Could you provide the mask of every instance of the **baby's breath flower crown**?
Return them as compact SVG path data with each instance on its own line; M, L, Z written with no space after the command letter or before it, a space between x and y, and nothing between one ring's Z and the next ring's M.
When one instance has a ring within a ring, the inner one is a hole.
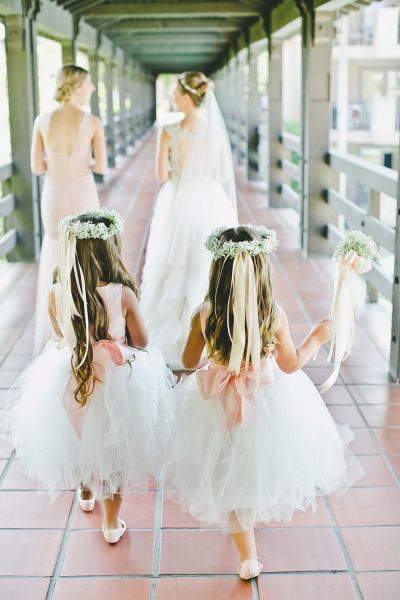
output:
M272 253L279 246L279 241L275 230L261 226L249 224L245 226L260 235L261 240L254 240L235 242L231 240L223 242L220 238L221 234L229 228L227 227L220 227L214 230L207 238L205 244L206 248L212 253L215 259L226 257L234 258L238 254L242 252L246 252L253 256L263 253Z
M379 250L374 240L369 236L360 231L354 230L347 232L342 240L338 244L334 254L335 258L339 258L344 257L351 251L355 252L358 256L372 260L377 260L380 255Z
M120 214L114 210L108 210L103 208L92 210L87 210L75 215L68 216L62 219L59 224L59 232L62 233L68 230L78 239L101 239L105 240L123 231L123 220ZM102 222L95 222L101 218L109 220L109 226ZM85 220L81 220L84 216Z

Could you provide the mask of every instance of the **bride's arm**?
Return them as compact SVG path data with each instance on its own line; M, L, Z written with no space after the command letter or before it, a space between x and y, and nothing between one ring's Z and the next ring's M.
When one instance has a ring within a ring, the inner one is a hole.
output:
M41 175L46 172L47 168L45 157L44 143L43 140L39 125L39 117L37 117L34 124L32 137L31 154L31 168L32 172L36 175Z
M94 159L94 164L92 164L92 171L98 174L105 174L107 170L107 152L106 147L104 130L102 122L100 118L93 116L95 120L95 128L92 143Z
M170 178L168 154L169 150L169 135L165 129L166 128L162 128L159 133L157 144L156 156L156 160L155 171L156 177L161 183L166 182Z

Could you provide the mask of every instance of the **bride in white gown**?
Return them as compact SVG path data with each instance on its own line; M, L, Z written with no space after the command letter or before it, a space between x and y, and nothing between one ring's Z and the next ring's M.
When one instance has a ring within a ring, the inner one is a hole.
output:
M237 226L236 198L233 165L230 145L223 119L209 81L201 72L187 72L179 77L174 96L175 108L184 115L181 121L164 127L160 130L156 160L156 174L159 180L164 183L158 195L147 247L142 286L141 310L149 332L150 344L161 349L169 366L176 369L182 368L181 354L188 331L191 313L203 300L207 290L210 256L204 246L205 239L212 230L219 226Z

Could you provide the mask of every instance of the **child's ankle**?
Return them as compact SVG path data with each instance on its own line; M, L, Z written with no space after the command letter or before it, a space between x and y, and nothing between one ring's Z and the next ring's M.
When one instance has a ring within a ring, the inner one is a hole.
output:
M116 519L108 521L109 520L104 519L104 529L109 530L117 529L121 526L120 525L118 518L116 518Z
M254 553L245 553L247 554L242 554L240 555L240 559L242 562L246 560L257 560L258 558L257 553L253 554Z

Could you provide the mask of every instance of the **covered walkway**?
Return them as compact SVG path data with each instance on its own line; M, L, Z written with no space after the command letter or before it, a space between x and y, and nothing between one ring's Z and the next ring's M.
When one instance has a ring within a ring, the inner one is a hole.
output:
M102 516L99 507L89 515L80 511L73 492L66 490L53 505L19 471L11 447L0 445L0 597L12 600L128 599L189 600L246 600L377 599L394 600L400 586L400 563L397 549L400 542L400 436L400 387L387 382L388 332L390 322L387 313L379 304L364 304L361 283L357 291L357 333L354 353L343 368L338 382L325 397L331 413L338 422L348 423L354 428L355 438L352 447L366 472L365 477L340 501L333 498L320 500L317 514L298 514L290 524L262 527L257 530L258 545L264 561L264 572L257 582L243 583L235 576L237 564L231 538L214 529L199 529L198 524L169 502L163 502L163 493L156 485L142 494L128 494L124 501L122 512L130 530L116 547L107 547L100 534ZM331 258L304 259L295 241L296 221L290 209L266 209L262 191L245 179L243 169L237 171L241 222L255 221L277 229L282 244L274 262L279 295L288 314L296 341L300 341L312 322L326 315L332 295L333 281ZM140 279L148 225L157 188L151 169L156 140L151 136L146 138L136 156L124 158L101 190L102 203L118 208L126 218L124 238L126 261ZM1 361L0 374L1 400L5 398L7 388L30 359L34 290L36 266L8 265L2 278L1 303ZM315 382L321 382L327 374L326 353L322 352L306 370Z
M365 56L373 56L375 72L386 73L376 86L387 91L394 82L395 62L388 49L391 35L396 52L400 52L395 2L386 0L385 51L374 54L371 14L358 31L350 31L347 16L370 4L369 0L239 0L215 2L148 0L116 3L111 0L0 0L0 104L3 84L7 87L7 102L0 115L0 133L9 128L8 142L0 141L0 418L4 413L7 390L31 359L37 262L42 237L39 202L42 183L29 169L29 150L33 119L45 106L40 77L47 63L38 53L39 41L56 53L60 62L75 62L87 67L98 90L92 97L91 111L104 121L110 170L105 179L98 182L101 204L118 210L125 217L124 252L127 264L140 283L152 210L159 187L153 175L158 76L198 68L215 80L215 89L229 132L235 157L240 223L260 223L276 229L281 243L273 259L279 298L288 315L294 340L300 342L313 323L327 315L333 292L333 247L348 229L359 229L374 237L382 250L382 260L367 276L354 282L357 326L353 353L342 366L337 382L324 398L336 422L350 424L356 436L351 446L367 474L340 501L333 497L320 499L317 515L298 513L291 523L258 528L256 535L265 570L256 582L239 581L232 539L218 530L202 528L165 500L155 481L148 490L126 496L121 513L130 528L117 547L107 547L100 533L102 519L98 505L92 514L81 513L73 490L65 490L53 505L20 473L13 449L0 442L0 599L15 600L392 600L400 597L400 389L400 333L400 268L399 101L368 107L353 89L351 60L362 64ZM316 384L322 382L331 371L326 362L326 349L305 369ZM292 72L296 94L285 88L288 57L297 55L299 69ZM290 100L300 116L298 123L285 122L285 107ZM334 60L339 97L332 98L332 65ZM393 121L390 132L383 131L378 113ZM287 43L295 38L295 54L287 54ZM356 153L364 144L373 160Z

